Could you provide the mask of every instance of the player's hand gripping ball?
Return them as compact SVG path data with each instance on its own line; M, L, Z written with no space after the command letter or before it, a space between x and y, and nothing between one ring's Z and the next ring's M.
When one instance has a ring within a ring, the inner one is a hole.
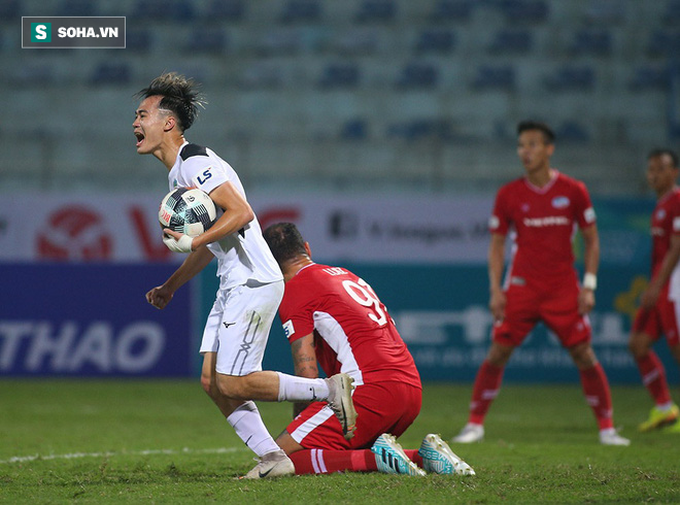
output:
M195 188L174 188L162 199L159 210L159 219L162 229L167 228L194 238L203 233L213 225L217 216L217 210L214 203L207 193Z

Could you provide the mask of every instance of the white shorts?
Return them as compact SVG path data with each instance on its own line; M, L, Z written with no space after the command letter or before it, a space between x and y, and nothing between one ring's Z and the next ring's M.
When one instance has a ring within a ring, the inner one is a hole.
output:
M253 286L247 285L238 286L225 291L218 291L217 297L206 322L200 349L201 353L216 352L216 371L221 374L239 376L262 370L262 362L271 327L283 295L284 289L283 280L271 283Z

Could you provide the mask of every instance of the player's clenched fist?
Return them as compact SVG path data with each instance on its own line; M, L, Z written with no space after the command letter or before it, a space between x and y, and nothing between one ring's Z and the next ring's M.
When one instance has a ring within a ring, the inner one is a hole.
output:
M152 289L146 294L146 298L149 303L158 309L162 309L166 307L168 303L172 300L173 294L171 291L163 286L157 286Z

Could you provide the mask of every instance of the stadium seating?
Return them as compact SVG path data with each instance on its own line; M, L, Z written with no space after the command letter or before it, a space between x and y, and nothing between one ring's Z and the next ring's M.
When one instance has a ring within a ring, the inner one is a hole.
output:
M184 47L185 51L192 53L200 53L223 54L227 47L227 37L225 32L219 28L197 28L191 31Z
M283 9L279 17L279 20L284 23L307 23L320 21L322 16L322 6L318 0L288 0Z
M428 53L449 54L454 48L456 39L455 38L455 34L452 30L437 28L438 29L428 28L421 31L418 36L415 46L415 51L418 53Z
M574 38L571 45L571 51L580 55L590 55L605 56L610 54L612 50L612 35L609 30L601 29L583 29L578 31L574 34Z
M16 20L19 19L22 14L21 9L21 5L19 0L0 0L0 23L8 24L12 23L16 23Z
M360 79L360 70L357 64L349 62L345 63L333 63L329 64L324 68L318 84L321 89L354 88L359 85Z
M186 23L192 21L195 17L196 11L194 2L185 2L181 0L137 0L134 9L133 19L138 20L146 19L150 22L166 21L170 21Z
M354 16L355 21L362 23L385 22L391 21L395 18L397 11L397 5L395 1L391 0L363 0Z
M132 79L132 71L128 63L124 62L113 62L107 61L97 65L92 74L90 79L91 85L100 86L129 85Z
M482 65L478 67L477 72L472 83L472 88L479 91L493 89L507 91L513 91L515 88L515 68L511 65L504 64L495 66L487 65Z
M110 115L162 69L185 72L203 84L211 105L208 110L227 111L239 120L210 129L197 124L196 136L219 142L236 137L248 146L264 146L258 157L243 155L254 180L275 180L277 158L290 165L286 170L299 175L321 138L338 153L352 152L344 143L363 150L360 159L376 164L373 174L408 172L389 154L401 143L435 139L442 148L449 179L472 175L455 173L462 160L478 161L476 142L512 145L515 123L522 118L541 116L555 126L561 139L615 154L601 163L619 167L636 151L675 137L680 112L669 83L680 51L680 0L363 0L341 2L327 0L124 0L120 3L103 0L0 0L0 52L6 72L0 88L12 94L20 87L22 103L54 103L59 112L66 90L76 89L91 101L105 94L99 106ZM45 15L128 15L126 51L17 51L18 17L32 14L37 5ZM502 174L494 154L488 154L479 173ZM67 170L73 174L86 167L56 159L55 174ZM322 173L330 178L344 160L329 160ZM116 151L104 145L102 156L120 167ZM73 148L88 149L76 134ZM628 158L613 159L625 144ZM102 144L95 131L93 143ZM290 122L302 112L303 120ZM268 164L254 167L257 160Z
M473 7L473 0L437 0L431 9L429 16L429 20L434 23L441 22L461 21L465 22L469 20L471 16Z
M665 89L669 86L670 81L668 69L664 66L656 66L644 65L634 69L632 77L629 82L629 87L633 90Z
M422 62L410 62L403 67L399 73L395 82L396 87L402 89L425 89L423 88L431 89L437 86L439 78L439 70L434 64Z
M521 54L531 52L533 39L531 31L523 28L517 29L508 29L504 28L494 34L493 38L487 49L493 53L514 53Z
M655 30L650 36L650 37L647 49L650 55L655 56L666 56L668 57L680 55L680 30Z
M60 16L95 16L99 14L97 11L97 3L89 0L64 0L58 11Z
M219 23L226 22L239 22L244 19L246 12L246 4L245 0L211 0L204 9L203 13L203 17L206 21L219 22Z
M539 23L547 20L549 13L549 8L548 3L544 0L500 0L499 5L500 10L509 23Z
M596 81L595 70L589 65L582 65L578 66L569 64L559 67L553 74L549 75L545 78L545 84L548 89L552 91L590 91L594 86Z

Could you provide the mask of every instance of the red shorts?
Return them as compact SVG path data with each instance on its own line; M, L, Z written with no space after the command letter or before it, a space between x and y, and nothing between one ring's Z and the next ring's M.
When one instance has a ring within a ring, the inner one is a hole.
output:
M555 333L563 346L569 348L584 342L589 342L591 338L591 328L588 316L579 314L578 309L578 301L579 287L575 279L567 282L555 283L549 286L543 285L537 286L528 281L514 281L506 291L507 300L504 320L495 324L493 330L493 341L499 344L513 346L519 346L540 320L551 330Z
M413 423L420 411L422 400L422 390L409 384L397 382L385 382L377 384L365 384L357 387L353 395L353 399L357 414L357 422L354 438L345 441L339 421L325 402L315 402L310 405L289 424L286 430L292 438L306 449L315 448L333 450L361 449L370 447L381 433L390 433L398 437Z
M680 340L678 328L678 321L680 318L680 302L668 298L667 289L660 296L654 307L648 310L639 309L632 326L635 333L644 333L654 340L658 340L663 333L670 347L680 345Z

